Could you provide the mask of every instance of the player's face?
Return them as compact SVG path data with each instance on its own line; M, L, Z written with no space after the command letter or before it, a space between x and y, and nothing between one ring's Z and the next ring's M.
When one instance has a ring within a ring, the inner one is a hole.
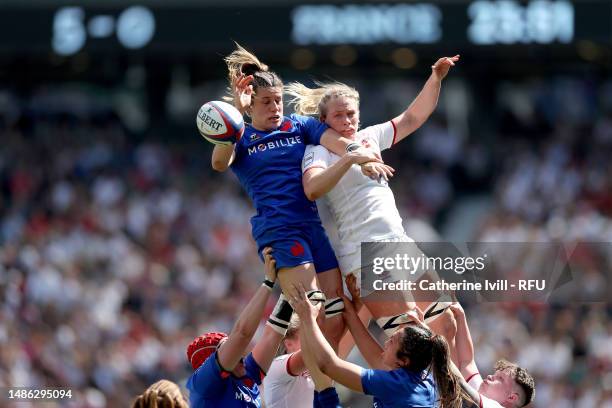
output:
M357 101L351 98L340 96L329 100L326 105L326 115L322 116L321 118L324 122L343 136L348 138L352 138L358 130L359 122L359 109Z
M259 130L273 130L279 127L282 121L283 111L282 88L259 88L253 98L250 108L250 113L252 120L252 125Z
M383 363L389 367L393 369L405 366L407 362L400 360L397 356L397 354L400 349L403 337L403 329L399 328L391 337L390 336L384 344L382 356Z
M497 370L493 375L488 375L483 381L478 391L483 395L498 402L502 403L512 397L513 393L513 386L514 380L508 371Z

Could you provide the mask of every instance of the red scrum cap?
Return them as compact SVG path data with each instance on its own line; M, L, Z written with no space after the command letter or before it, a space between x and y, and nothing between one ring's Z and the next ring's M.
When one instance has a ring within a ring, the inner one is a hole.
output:
M194 370L198 369L206 360L209 357L216 351L222 340L228 337L227 334L218 332L210 332L197 337L187 346L187 358L191 364Z

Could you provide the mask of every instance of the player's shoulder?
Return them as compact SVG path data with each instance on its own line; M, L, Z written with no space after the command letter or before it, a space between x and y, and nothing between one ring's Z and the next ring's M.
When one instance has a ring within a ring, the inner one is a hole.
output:
M391 120L384 122L366 127L358 131L357 134L358 137L365 137L381 133L388 130L393 130L393 125Z
M286 360L288 360L291 355L291 353L287 353L289 354L284 354L276 357L273 359L272 364L276 364L286 362Z
M301 115L294 113L293 113L288 116L289 117L285 116L284 118L292 121L298 123L306 123L316 121L316 119L310 116Z

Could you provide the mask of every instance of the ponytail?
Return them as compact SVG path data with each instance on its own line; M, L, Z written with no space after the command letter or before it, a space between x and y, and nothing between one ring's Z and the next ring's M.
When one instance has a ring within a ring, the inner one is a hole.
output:
M440 408L461 408L463 398L467 397L462 390L459 379L451 372L450 366L450 356L448 344L444 338L438 334L434 334L431 338L432 344L432 369L435 382L437 387L440 400Z
M224 58L226 64L228 69L228 79L229 85L228 92L228 96L224 97L225 100L233 100L233 86L237 79L242 75L253 75L254 78L252 84L255 93L258 88L262 87L266 88L271 87L283 87L282 81L276 73L269 71L269 67L258 59L255 55L236 43L236 49L230 54Z
M161 380L153 384L133 401L131 408L188 408L188 404L182 394L178 386L173 382L166 380Z
M298 114L302 115L319 116L326 115L327 111L327 102L333 98L343 96L353 99L359 104L359 93L353 88L345 84L339 82L325 83L316 82L317 88L309 88L298 82L293 82L285 87L285 92L293 98L289 102L293 107L294 111Z
M448 345L446 341L442 336L433 333L425 327L413 325L404 326L404 331L400 348L397 354L398 358L402 359L406 358L409 359L409 364L405 369L414 372L420 373L427 369L432 370L434 379L440 400L440 408L461 408L463 398L471 402L470 398L460 386L460 380L451 372L450 365L450 354Z

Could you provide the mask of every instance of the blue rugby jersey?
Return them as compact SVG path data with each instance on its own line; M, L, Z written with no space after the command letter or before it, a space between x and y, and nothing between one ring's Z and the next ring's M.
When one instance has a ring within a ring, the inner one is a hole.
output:
M259 387L264 376L263 372L250 353L244 361L247 376L240 378L236 378L229 372L222 370L218 362L216 351L191 375L187 382L187 388L189 392L190 407L197 408L207 407L242 408L258 408L262 406Z
M231 167L254 204L257 213L251 220L253 237L256 241L265 231L282 225L308 223L313 221L320 222L315 203L308 200L304 192L302 182L301 164L306 145L319 145L321 136L328 126L314 118L293 114L288 117L284 117L279 128L273 131L259 131L248 124L242 137L235 146L235 157Z
M397 407L430 408L437 407L436 400L436 391L433 378L431 374L427 375L424 379L422 377L423 373L414 373L401 368L390 371L382 370L363 369L361 375L362 386L365 394L374 396L373 408L393 408Z

